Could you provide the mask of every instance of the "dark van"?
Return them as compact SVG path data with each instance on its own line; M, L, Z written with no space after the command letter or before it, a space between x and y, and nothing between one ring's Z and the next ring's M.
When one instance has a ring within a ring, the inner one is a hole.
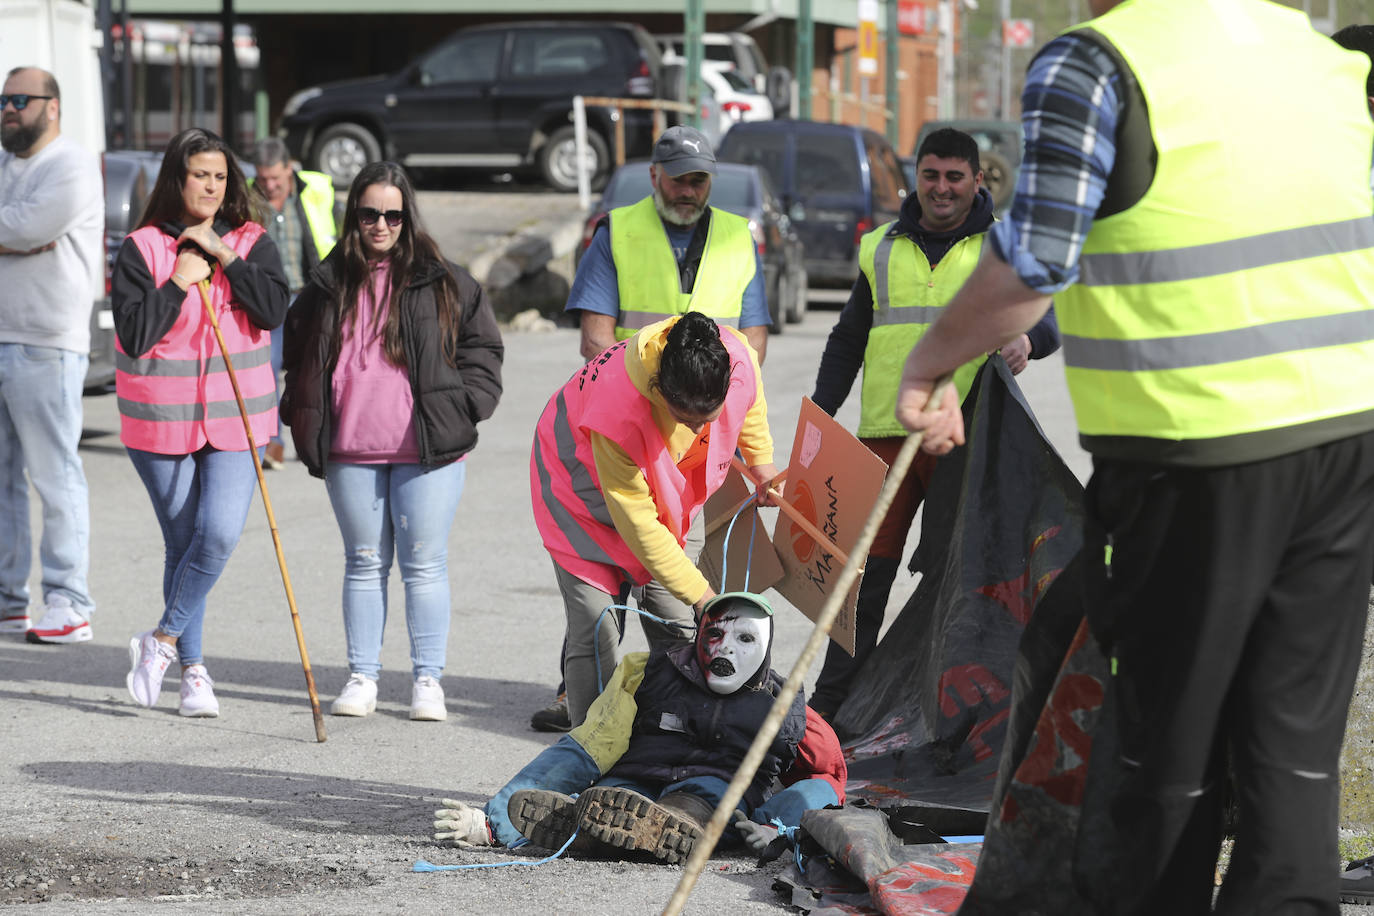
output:
M756 165L768 173L804 245L808 280L815 286L849 286L858 274L858 239L875 227L896 218L908 188L898 157L884 137L869 129L847 125L791 120L738 123L727 133L718 152L718 159Z

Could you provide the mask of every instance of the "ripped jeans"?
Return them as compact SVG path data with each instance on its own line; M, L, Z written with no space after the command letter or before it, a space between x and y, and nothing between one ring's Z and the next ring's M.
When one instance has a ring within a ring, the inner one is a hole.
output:
M356 464L329 462L325 482L343 540L345 563L342 603L350 671L376 679L381 669L380 656L387 613L387 583L394 555L398 560L404 589L413 676L440 677L445 663L451 608L447 562L449 534L465 482L465 462L460 460L431 470L417 464Z

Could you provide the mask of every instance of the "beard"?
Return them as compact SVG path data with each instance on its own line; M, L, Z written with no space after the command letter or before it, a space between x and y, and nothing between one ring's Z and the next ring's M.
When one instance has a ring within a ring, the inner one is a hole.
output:
M0 146L4 151L17 154L25 152L31 148L42 135L44 126L39 120L35 120L32 124L26 125L21 120L18 124L12 123L0 125Z
M684 228L694 225L701 217L707 205L705 202L694 206L691 215L684 217L678 210L676 206L671 206L665 201L659 188L654 187L652 196L656 210L662 219L667 223Z

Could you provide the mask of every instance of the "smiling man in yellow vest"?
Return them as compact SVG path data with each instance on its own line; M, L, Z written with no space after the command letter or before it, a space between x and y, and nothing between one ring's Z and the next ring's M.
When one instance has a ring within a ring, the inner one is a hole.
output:
M705 135L690 126L675 126L665 131L656 142L649 167L654 193L635 204L614 209L597 229L578 269L565 310L581 314L581 354L587 360L642 328L672 316L696 310L721 323L740 329L763 363L771 323L764 288L764 272L746 219L708 205L713 176L717 172L715 156Z
M866 234L860 243L860 273L822 354L813 400L833 416L844 402L862 365L861 413L858 435L868 448L891 465L906 436L895 414L897 391L905 356L973 270L994 217L991 195L982 185L979 150L975 138L951 127L930 132L918 148L916 188L905 200L898 219ZM828 721L847 697L850 683L875 646L911 524L924 497L934 467L935 457L924 453L912 464L873 542L858 596L854 656L832 642L809 704ZM1040 359L1059 349L1058 331L1052 309L1030 330L1001 349L1014 374L1023 370L1029 358ZM959 396L963 398L984 358L980 356L955 373Z
M1097 18L1045 45L1029 68L1022 105L1027 148L1010 217L988 233L989 253L908 357L896 411L905 426L926 431L925 449L943 455L964 437L954 396L923 415L934 379L1030 327L1054 294L1081 443L1093 456L1082 558L1089 624L1111 661L1104 727L1096 729L1081 822L1100 828L1079 838L1073 882L1101 913L1338 913L1339 755L1366 623L1374 523L1374 205L1367 179L1374 139L1364 84L1370 61L1315 32L1302 12L1252 0L1090 0ZM1234 849L1214 910L1212 906L1229 755L1240 812Z

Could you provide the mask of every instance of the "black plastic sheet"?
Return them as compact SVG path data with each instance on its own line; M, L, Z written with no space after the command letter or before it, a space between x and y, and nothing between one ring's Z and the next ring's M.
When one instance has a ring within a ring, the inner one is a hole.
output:
M802 826L827 853L822 859L850 875L851 886L830 875L815 897L813 913L973 914L1038 913L1061 915L1090 911L1074 889L1071 872L1093 727L1100 716L1108 669L1084 622L1078 560L1082 544L1083 488L1046 439L1003 360L994 356L979 374L963 407L968 444L940 460L931 483L912 567L923 572L916 591L880 643L835 718L839 731L859 737L848 743L850 797L882 807L911 806L941 833L985 833L985 844L902 846L879 811L810 811Z

